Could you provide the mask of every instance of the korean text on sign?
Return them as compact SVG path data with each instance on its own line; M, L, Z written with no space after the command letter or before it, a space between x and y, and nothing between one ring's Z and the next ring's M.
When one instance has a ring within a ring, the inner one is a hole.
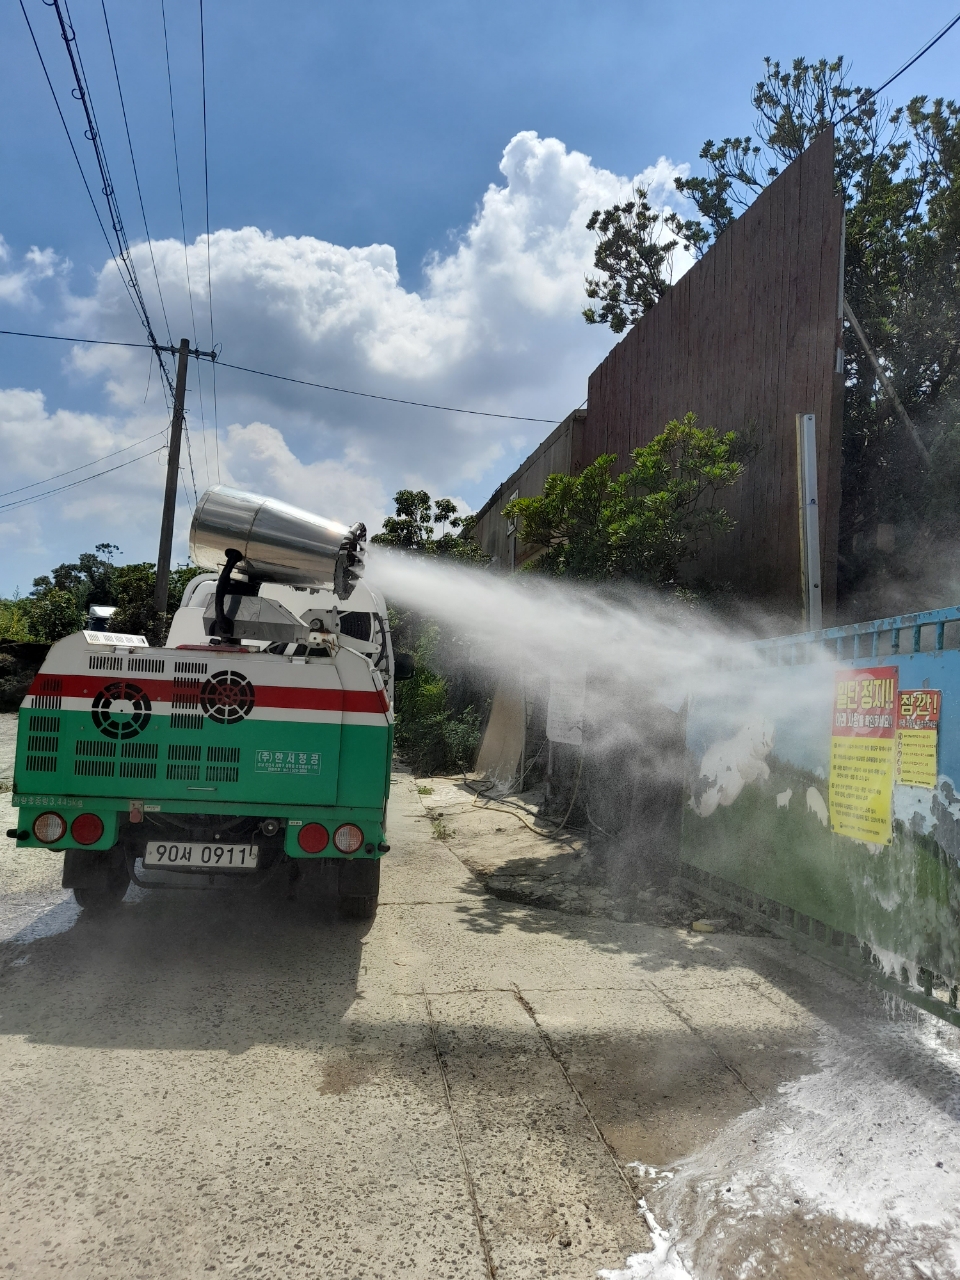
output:
M295 776L313 776L321 774L321 756L319 752L262 749L255 752L255 771L259 773L290 775Z
M902 784L934 789L937 784L937 759L938 735L942 698L940 689L899 690L898 705L896 751L896 781Z
M892 837L891 809L894 772L894 744L898 711L897 691L898 672L896 666L852 670L848 668L836 672L831 745L831 760L829 786L829 810L832 831L859 841L874 844L888 844Z

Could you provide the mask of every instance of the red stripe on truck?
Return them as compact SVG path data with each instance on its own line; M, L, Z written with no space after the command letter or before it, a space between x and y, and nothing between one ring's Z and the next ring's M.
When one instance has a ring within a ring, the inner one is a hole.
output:
M255 705L261 707L342 712L385 714L390 709L385 690L360 690L255 684ZM105 688L118 683L136 684L153 702L170 703L174 695L173 681L144 678L137 673L126 675L117 674L111 679L98 674L95 679L82 675L56 675L46 672L36 675L28 691L32 695L49 692L51 679L59 685L57 692L67 698L92 699ZM181 698L184 691L178 687L177 693Z

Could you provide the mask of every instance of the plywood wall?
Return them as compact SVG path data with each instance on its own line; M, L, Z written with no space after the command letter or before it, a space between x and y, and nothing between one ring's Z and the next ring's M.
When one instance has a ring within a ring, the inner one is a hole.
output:
M817 419L824 623L831 621L835 609L843 379L838 370L840 280L842 251L842 200L834 194L832 132L825 132L722 234L712 248L618 344L590 377L586 420L580 443L581 465L603 453L615 453L625 467L631 448L647 443L669 420L694 411L705 426L753 433L758 450L740 484L722 497L737 526L703 555L701 568L711 579L727 581L743 596L774 608L788 621L802 618L795 415L813 412Z
M575 410L552 432L508 479L501 484L479 512L474 536L497 567L512 569L529 556L530 549L518 544L501 512L512 496L529 497L541 494L546 477L553 473L569 474L580 470L582 449L581 438L586 415L583 410Z

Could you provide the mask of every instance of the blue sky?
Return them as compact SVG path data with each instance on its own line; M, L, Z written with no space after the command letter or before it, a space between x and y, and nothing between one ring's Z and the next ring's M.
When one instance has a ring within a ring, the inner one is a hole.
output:
M215 336L234 362L389 394L551 418L582 402L587 375L613 341L579 320L580 285L592 242L582 226L593 207L616 199L641 172L667 202L677 166L694 168L703 139L751 130L750 90L764 58L845 54L859 82L877 84L953 14L949 3L796 6L626 3L344 4L205 0ZM396 408L263 383L223 370L218 381L218 439L209 419L213 386L205 384L203 425L193 372L190 417L194 471L178 514L177 554L182 558L193 490L220 476L347 519L379 521L395 488L413 483L477 506L549 428ZM0 327L137 340L138 322L116 283L17 3L0 10L0 114L6 126L0 133ZM94 460L145 437L154 437L116 462L160 443L165 409L143 353L88 352L0 337L0 427L8 491L79 465L78 477L103 468ZM150 227L174 338L192 331L186 291L159 0L106 0ZM100 540L121 544L124 559L153 558L162 460L152 457L42 503L0 511L0 592L28 588L33 576ZM166 0L194 310L201 346L208 341L204 231L197 1ZM99 0L71 0L70 7L130 239L144 241ZM24 0L84 160L90 159L52 10L38 0ZM897 102L917 92L957 97L958 30L890 91ZM137 265L146 288L152 275L141 243ZM147 292L159 325L159 299Z

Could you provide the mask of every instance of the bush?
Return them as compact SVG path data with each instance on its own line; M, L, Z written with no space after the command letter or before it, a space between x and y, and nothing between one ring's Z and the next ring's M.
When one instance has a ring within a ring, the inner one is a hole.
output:
M411 652L414 659L414 675L407 681L398 683L395 690L396 742L398 751L418 776L469 770L474 766L486 713L474 704L483 700L463 681L454 682L436 670L444 665L444 651L457 645L455 638L446 634L436 623L428 622L409 612L401 614L391 611L390 623L395 648Z
M82 628L84 616L72 591L54 587L39 595L20 602L24 609L31 639L53 642L73 633Z
M33 639L30 630L27 602L18 598L10 600L0 600L0 641L5 640L19 643L28 642Z

